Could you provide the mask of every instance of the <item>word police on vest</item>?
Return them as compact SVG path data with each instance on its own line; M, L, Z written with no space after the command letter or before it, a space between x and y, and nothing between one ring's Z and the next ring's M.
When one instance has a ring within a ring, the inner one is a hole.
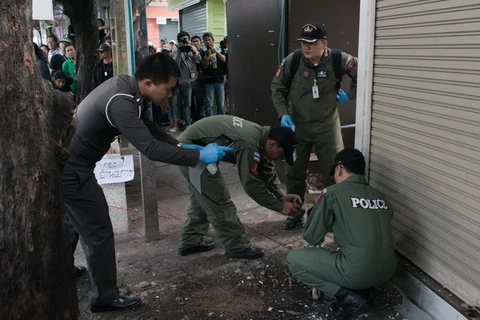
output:
M370 199L358 198L351 198L353 208L357 208L359 205L364 209L383 209L387 211L388 207L384 200L378 199L374 200Z

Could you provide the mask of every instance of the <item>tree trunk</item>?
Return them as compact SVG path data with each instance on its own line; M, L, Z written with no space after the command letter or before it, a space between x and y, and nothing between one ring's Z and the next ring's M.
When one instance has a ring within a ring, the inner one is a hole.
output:
M99 58L98 52L96 50L99 46L98 30L96 26L96 0L58 0L64 6L64 13L69 17L75 33L75 48L77 53L76 74L77 83L76 98L77 105L93 90L93 69L96 62Z
M61 174L68 151L63 147L65 135L72 118L73 103L67 95L53 89L50 83L41 79L35 64L32 42L32 0L2 0L0 11L0 55L2 59L0 66L0 247L0 319L77 319L79 314L72 254L66 235L65 214L61 190Z

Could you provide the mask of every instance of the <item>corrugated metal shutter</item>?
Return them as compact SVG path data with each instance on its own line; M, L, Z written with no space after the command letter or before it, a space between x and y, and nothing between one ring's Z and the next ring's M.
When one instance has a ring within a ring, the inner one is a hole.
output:
M480 306L480 2L476 0L421 1L403 0L377 0L372 113L370 183L384 192L392 201L396 210L393 225L399 251L426 272L465 301L474 306Z
M181 30L188 32L192 38L195 34L201 38L202 38L203 33L207 32L207 23L206 0L199 3L184 9L180 11L180 26Z
M160 39L167 39L167 42L171 40L173 40L177 41L178 27L178 23L179 22L175 21L174 22L169 19L168 19L166 25L159 25L159 35Z

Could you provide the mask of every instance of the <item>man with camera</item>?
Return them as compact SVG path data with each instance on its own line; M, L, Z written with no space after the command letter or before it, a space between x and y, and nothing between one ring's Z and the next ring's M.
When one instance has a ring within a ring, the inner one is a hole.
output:
M205 45L205 49L202 53L202 61L203 73L205 84L205 91L204 114L205 118L213 114L214 98L217 106L217 114L224 114L224 104L225 96L224 87L226 79L226 56L222 52L221 47L215 46L214 42L213 33L208 32L203 35L203 40Z
M178 65L181 73L178 84L178 101L183 111L183 118L186 127L190 126L192 122L191 117L191 103L192 91L198 77L197 64L200 64L201 60L200 54L196 47L190 44L190 36L186 31L182 31L177 35L178 45L178 50L173 52L172 56Z

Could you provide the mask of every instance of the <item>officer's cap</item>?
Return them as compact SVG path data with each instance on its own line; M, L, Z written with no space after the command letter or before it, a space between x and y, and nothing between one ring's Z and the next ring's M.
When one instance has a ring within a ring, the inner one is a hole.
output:
M294 131L289 128L285 127L277 127L275 128L271 128L268 136L272 140L276 141L281 148L282 148L284 152L284 156L286 163L290 166L294 165L293 153L294 155L295 148L298 144L298 140Z
M311 43L313 43L320 39L327 39L327 32L326 28L323 23L317 22L310 22L302 26L301 37L295 40L296 42L301 41Z
M335 172L335 167L339 165L345 165L347 164L353 167L360 169L365 169L365 159L362 153L357 149L347 148L339 152L335 157L333 165L330 175L333 175ZM361 171L363 170L358 170Z

